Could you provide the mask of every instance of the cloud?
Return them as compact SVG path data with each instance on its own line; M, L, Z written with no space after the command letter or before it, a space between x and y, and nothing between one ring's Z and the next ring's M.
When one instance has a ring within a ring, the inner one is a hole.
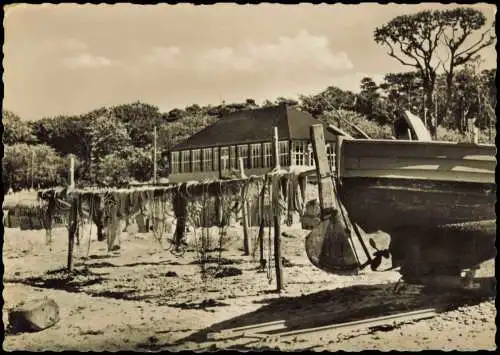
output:
M88 53L84 53L73 57L67 58L64 63L71 69L84 68L91 68L106 67L112 65L112 61L106 57L96 56L92 55Z
M65 49L78 51L82 51L87 49L88 47L87 43L84 42L80 40L73 38L69 38L63 42L63 46Z
M314 36L305 31L300 31L296 36L292 37L281 36L276 42L258 44L251 42L247 42L235 47L212 48L201 54L195 62L194 68L203 71L213 71L217 72L231 70L247 72L274 72L291 73L302 70L325 72L348 70L354 68L345 51L335 52L330 48L328 39L324 36Z
M152 48L151 52L144 57L143 56L143 61L147 63L160 64L168 66L176 63L179 56L181 52L178 46L157 46Z

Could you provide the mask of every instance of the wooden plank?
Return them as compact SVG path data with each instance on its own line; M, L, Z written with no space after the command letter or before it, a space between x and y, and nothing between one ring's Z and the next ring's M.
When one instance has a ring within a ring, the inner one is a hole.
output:
M333 331L351 331L361 329L371 328L377 326L395 323L396 322L406 322L435 317L437 313L435 309L427 309L423 310L392 315L344 323L330 325L281 333L267 337L270 338L277 338L281 341L287 338L310 334L314 333L316 337L321 334L327 334Z
M274 164L275 169L280 169L279 152L279 147L278 128L274 126L273 146L273 150Z
M496 162L491 161L475 160L444 159L431 157L413 158L371 157L357 157L355 158L347 157L345 161L345 169L359 169L363 170L378 169L412 169L419 170L462 171L481 172L486 173L495 171Z
M343 136L347 138L353 138L351 135L342 130L336 126L332 124L328 124L327 127L328 130L332 133L336 135L338 139L338 136Z
M335 196L334 187L332 183L330 170L327 155L323 130L323 126L319 124L315 125L312 125L310 129L311 133L311 138L315 154L314 155L316 166L316 170L318 182L319 197L322 219L326 219L328 215L331 215L336 209L334 204Z
M442 157L446 159L462 159L466 156L466 159L477 159L477 156L482 156L489 160L495 159L496 149L495 145L475 145L468 143L440 142L403 141L393 140L369 140L347 139L343 142L344 153L346 157L352 157L385 156L394 158L427 157Z
M340 186L341 182L341 179L340 179L344 162L343 163L344 158L343 157L342 150L344 138L340 136L336 138L338 139L337 140L335 148L335 162L336 166L335 170L337 179L337 182Z
M441 181L458 182L485 183L494 183L496 174L492 173L459 172L449 171L423 171L401 170L347 170L342 176L342 178L352 178L356 177L361 178L379 178L402 179L412 179Z

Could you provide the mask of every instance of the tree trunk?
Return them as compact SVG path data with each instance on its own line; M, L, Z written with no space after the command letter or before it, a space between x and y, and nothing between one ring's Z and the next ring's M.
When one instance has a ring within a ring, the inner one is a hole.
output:
M447 122L451 122L452 114L451 110L452 102L453 86L452 88L453 82L453 75L454 77L453 67L451 66L449 71L446 75L446 98L444 112L444 118Z
M425 106L428 128L433 139L433 140L437 140L437 119L434 113L434 101L433 97L434 91L434 80L428 82L424 82L425 102Z

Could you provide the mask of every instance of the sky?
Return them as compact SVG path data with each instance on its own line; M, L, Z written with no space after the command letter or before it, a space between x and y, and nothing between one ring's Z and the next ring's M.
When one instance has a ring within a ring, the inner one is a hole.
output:
M4 95L3 108L14 112L26 120L62 115L82 114L100 107L141 101L158 106L162 112L196 103L200 105L217 105L223 102L242 102L251 97L259 103L267 98L273 100L278 97L297 98L299 94L313 95L331 85L358 92L361 78L369 76L379 82L386 73L405 71L409 69L387 55L387 49L373 41L373 30L397 16L427 9L453 8L459 6L428 3L413 5L364 3L356 5L330 4L270 5L241 5L222 3L217 5L197 6L189 4L167 5L90 5L65 4L19 5L5 9L4 76ZM496 68L496 50L493 46L482 52L484 68ZM495 17L496 5L478 3L471 6L482 11L490 24Z

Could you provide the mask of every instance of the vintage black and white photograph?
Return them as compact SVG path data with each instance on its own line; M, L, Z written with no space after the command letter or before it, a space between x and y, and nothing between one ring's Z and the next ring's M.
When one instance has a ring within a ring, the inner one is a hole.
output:
M2 139L3 227L3 351L284 351L348 351L495 350L496 166L496 5L486 3L450 4L430 3L412 4L251 4L218 3L210 5L180 4L13 4L4 6Z

